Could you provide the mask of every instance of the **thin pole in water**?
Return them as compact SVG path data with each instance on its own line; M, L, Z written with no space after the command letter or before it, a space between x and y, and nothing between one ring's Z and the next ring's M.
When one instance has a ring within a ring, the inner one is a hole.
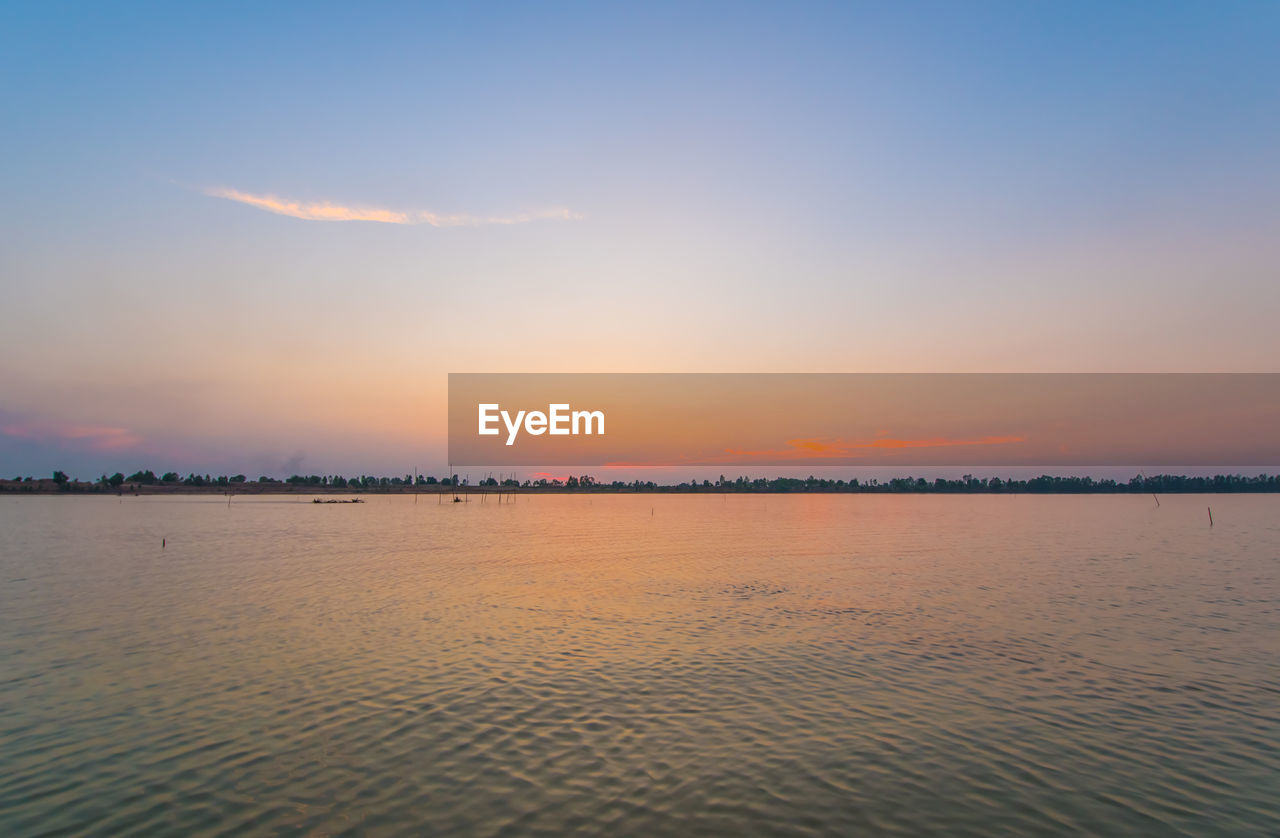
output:
M1207 507L1210 525L1212 528L1214 524L1213 519L1211 507Z
M1150 482L1144 472L1140 472L1140 476L1141 476L1143 480L1144 486L1148 486ZM1158 498L1155 492L1152 488L1152 495L1159 509L1160 503Z

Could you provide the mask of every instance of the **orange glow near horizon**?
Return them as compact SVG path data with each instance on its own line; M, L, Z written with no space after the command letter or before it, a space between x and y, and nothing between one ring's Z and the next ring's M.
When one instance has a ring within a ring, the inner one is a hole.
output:
M1027 441L1021 436L990 436L977 439L951 439L940 437L921 439L880 439L865 441L811 439L793 439L786 442L786 448L767 450L726 449L726 456L731 458L812 459L843 458L856 455L858 450L923 448L1013 444Z

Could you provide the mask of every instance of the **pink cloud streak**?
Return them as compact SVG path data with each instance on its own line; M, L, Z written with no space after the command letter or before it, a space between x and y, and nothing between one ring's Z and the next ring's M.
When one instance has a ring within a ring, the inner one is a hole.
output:
M518 225L540 220L580 220L583 216L564 208L541 209L503 216L481 216L462 213L444 214L424 210L402 211L366 206L347 206L326 201L306 202L282 198L272 195L257 195L230 188L211 188L203 190L207 195L234 201L265 211L298 219L316 221L365 221L401 225L424 224L435 227L470 227L488 225Z
M141 443L141 438L125 428L107 426L68 424L40 424L12 422L0 427L0 434L13 438L42 442L55 441L80 443L95 451L110 451L134 447Z

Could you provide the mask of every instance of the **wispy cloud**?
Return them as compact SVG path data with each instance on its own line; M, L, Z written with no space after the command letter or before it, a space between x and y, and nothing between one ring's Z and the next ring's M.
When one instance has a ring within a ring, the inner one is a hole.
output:
M49 425L14 421L0 426L0 435L39 442L71 442L80 444L94 451L108 451L134 447L141 442L140 437L126 429L118 427L87 425Z
M565 208L549 208L508 215L492 215L484 216L461 213L445 214L423 210L401 211L369 206L349 206L326 201L308 202L285 199L272 195L257 195L230 188L207 188L202 191L208 195L238 202L266 211L299 219L317 221L365 221L404 225L416 225L423 224L435 227L469 227L489 225L516 225L542 220L580 220L582 215Z

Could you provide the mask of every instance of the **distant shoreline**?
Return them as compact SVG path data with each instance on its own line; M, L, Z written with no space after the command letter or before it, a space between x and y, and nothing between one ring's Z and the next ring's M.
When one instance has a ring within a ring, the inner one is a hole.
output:
M1280 494L1280 475L1254 475L1216 475L1208 478L1179 475L1137 476L1125 482L1087 478L1043 476L1029 479L973 478L928 480L908 477L877 481L783 478L661 485L643 481L600 483L589 477L570 478L568 482L528 481L519 485L453 485L442 483L389 482L370 485L334 484L327 478L313 478L323 482L253 481L225 482L126 482L118 484L48 479L0 480L0 495L201 496L281 495L298 496L356 495L434 495L593 494L933 494L938 495L1027 494L1079 495L1084 494Z

